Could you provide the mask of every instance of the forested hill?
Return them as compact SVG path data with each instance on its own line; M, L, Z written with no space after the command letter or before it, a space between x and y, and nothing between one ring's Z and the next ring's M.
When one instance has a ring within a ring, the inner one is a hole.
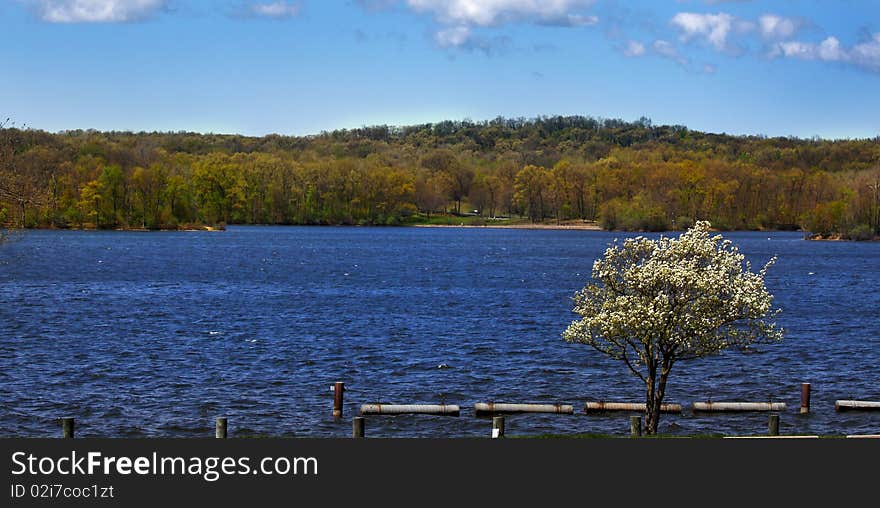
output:
M56 133L0 127L0 222L27 227L174 228L192 224L401 224L418 222L437 214L475 213L486 218L523 216L533 221L582 220L597 221L608 229L659 230L705 218L721 229L802 229L820 234L867 238L880 232L880 138L860 140L829 140L720 135L693 131L681 126L655 126L647 119L631 122L580 117L545 117L533 119L498 119L486 122L454 121L401 127L375 126L302 137L272 135L261 137L217 134L72 131Z

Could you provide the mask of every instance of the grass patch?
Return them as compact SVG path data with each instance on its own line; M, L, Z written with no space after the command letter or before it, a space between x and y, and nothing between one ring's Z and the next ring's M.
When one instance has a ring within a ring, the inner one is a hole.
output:
M497 225L508 225L529 223L527 219L521 218L512 219L508 218L500 219L495 219L479 216L460 216L448 214L434 214L429 216L422 214L418 214L411 217L403 223L407 225L423 225L446 226L474 226Z

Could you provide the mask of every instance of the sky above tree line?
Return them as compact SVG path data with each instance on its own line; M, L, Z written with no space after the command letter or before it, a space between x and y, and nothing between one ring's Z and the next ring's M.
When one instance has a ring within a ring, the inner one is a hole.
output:
M646 116L658 124L678 124L709 132L833 138L871 138L880 135L880 4L874 0L350 0L299 0L8 0L0 4L4 41L0 50L5 67L0 75L0 114L22 125L53 131L72 129L190 131L260 135L272 133L301 135L374 124L402 125L450 120L547 115L583 115L631 120Z

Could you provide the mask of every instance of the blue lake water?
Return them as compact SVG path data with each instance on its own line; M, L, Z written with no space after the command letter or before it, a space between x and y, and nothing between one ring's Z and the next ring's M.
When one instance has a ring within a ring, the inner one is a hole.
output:
M576 416L517 416L507 419L508 434L598 432L625 435L630 431L627 414L582 415L586 400L643 401L643 385L622 366L585 346L566 344L560 335L573 318L571 296L588 281L591 264L620 233L580 231L426 228L236 227L222 233L31 231L0 247L0 436L56 436L60 433L55 417L76 416L79 437L212 436L215 416L228 416L230 435L347 437L361 402L461 404L460 418L419 416L368 417L367 436L488 436L491 423L472 414L476 401L574 403ZM783 312L777 321L787 330L785 341L752 354L728 353L675 366L666 401L688 405L695 400L787 402L780 424L782 433L880 433L880 413L835 413L834 399L880 399L880 243L808 242L797 233L727 233L756 266L778 255L766 282ZM663 415L660 432L747 434L766 433L767 414L694 415L688 409L681 415ZM345 418L333 421L331 384L346 381ZM813 413L799 416L800 382L813 383Z

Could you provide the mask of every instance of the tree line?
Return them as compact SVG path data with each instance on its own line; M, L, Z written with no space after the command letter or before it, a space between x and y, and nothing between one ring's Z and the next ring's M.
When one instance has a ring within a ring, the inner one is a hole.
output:
M165 229L204 224L340 224L391 225L418 222L436 214L475 214L486 218L521 217L536 222L580 220L597 222L607 229L648 230L684 229L702 219L721 229L801 229L822 235L868 238L880 233L880 139L832 140L728 135L697 132L682 126L656 126L646 118L631 122L575 116L447 122L399 127L377 126L320 133L312 136L248 136L170 132L103 132L82 130L53 133L0 124L0 222L19 227Z

